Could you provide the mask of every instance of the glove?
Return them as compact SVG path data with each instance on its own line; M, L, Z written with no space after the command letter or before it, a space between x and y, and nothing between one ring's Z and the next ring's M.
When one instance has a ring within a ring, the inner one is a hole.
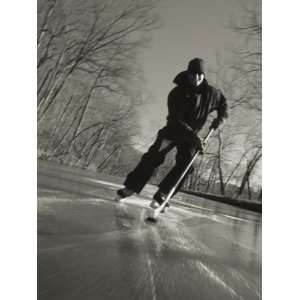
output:
M209 129L213 129L215 130L219 127L222 122L223 124L223 120L219 118L215 118L211 124L209 128Z
M203 154L204 146L202 141L201 138L198 137L197 134L194 133L192 137L192 142L195 147L199 150L201 154Z

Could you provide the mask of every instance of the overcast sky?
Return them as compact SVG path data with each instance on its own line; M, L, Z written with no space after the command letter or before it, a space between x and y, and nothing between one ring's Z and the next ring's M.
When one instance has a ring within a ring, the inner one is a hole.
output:
M144 137L153 137L158 129L164 125L167 112L167 108L166 103L168 94L174 85L172 82L176 74L186 68L188 62L191 58L198 57L205 59L207 67L213 67L215 63L215 58L216 52L225 53L225 50L232 46L236 41L236 36L226 26L234 16L239 16L241 9L239 4L242 0L161 0L157 10L163 23L161 28L152 33L152 39L149 47L142 52L140 56L146 83L146 88L152 97L150 104L143 108L143 113L141 117L142 132ZM256 0L247 0L247 4L255 3Z

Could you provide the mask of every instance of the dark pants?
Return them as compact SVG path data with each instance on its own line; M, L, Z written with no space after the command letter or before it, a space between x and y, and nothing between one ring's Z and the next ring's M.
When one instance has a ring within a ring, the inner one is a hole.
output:
M196 152L196 148L190 141L179 138L175 138L164 129L163 129L158 132L157 137L155 141L146 153L142 156L141 160L133 171L129 173L124 183L125 187L130 189L137 193L139 193L143 188L152 176L156 168L163 163L168 152L170 152L175 146L177 149L176 160L176 164L160 183L159 186L159 190L166 194L171 190L178 180ZM180 183L177 189L177 191L184 182L185 177Z

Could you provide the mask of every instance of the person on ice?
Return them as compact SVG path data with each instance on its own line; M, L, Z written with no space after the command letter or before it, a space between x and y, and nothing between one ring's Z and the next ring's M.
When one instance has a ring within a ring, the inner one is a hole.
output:
M117 191L118 199L126 198L135 193L139 194L154 173L155 169L163 163L168 152L175 147L177 151L175 165L160 183L158 191L156 192L150 205L153 208L158 207L164 200L177 181L197 150L203 151L203 145L201 140L197 135L205 123L209 114L214 111L217 111L217 116L213 121L210 128L217 129L227 116L227 105L226 100L221 91L209 85L205 77L205 65L203 60L199 58L194 58L188 64L187 70L180 72L173 81L176 85L171 91L168 96L168 113L166 126L159 130L156 139L149 149L142 157L140 161L133 171L129 173L124 183L125 187ZM186 177L178 185L176 192L181 187Z

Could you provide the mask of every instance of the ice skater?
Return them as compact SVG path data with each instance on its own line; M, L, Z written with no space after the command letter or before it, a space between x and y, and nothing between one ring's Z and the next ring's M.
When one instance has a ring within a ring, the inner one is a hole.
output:
M168 152L176 147L177 152L175 165L160 183L158 190L154 195L150 206L155 209L161 204L177 181L197 150L203 151L203 145L201 140L197 135L204 125L209 114L214 111L217 111L217 116L213 121L210 128L217 129L227 116L227 105L226 100L221 91L209 85L205 77L205 68L204 61L199 58L194 58L188 64L187 70L183 71L176 75L174 82L176 86L172 89L168 96L168 113L166 126L159 130L156 139L147 152L142 157L140 161L133 171L129 173L124 183L124 188L117 191L118 197L120 199L128 197L135 193L139 194L152 176L156 168L163 163ZM176 191L183 185L185 178L180 183Z

